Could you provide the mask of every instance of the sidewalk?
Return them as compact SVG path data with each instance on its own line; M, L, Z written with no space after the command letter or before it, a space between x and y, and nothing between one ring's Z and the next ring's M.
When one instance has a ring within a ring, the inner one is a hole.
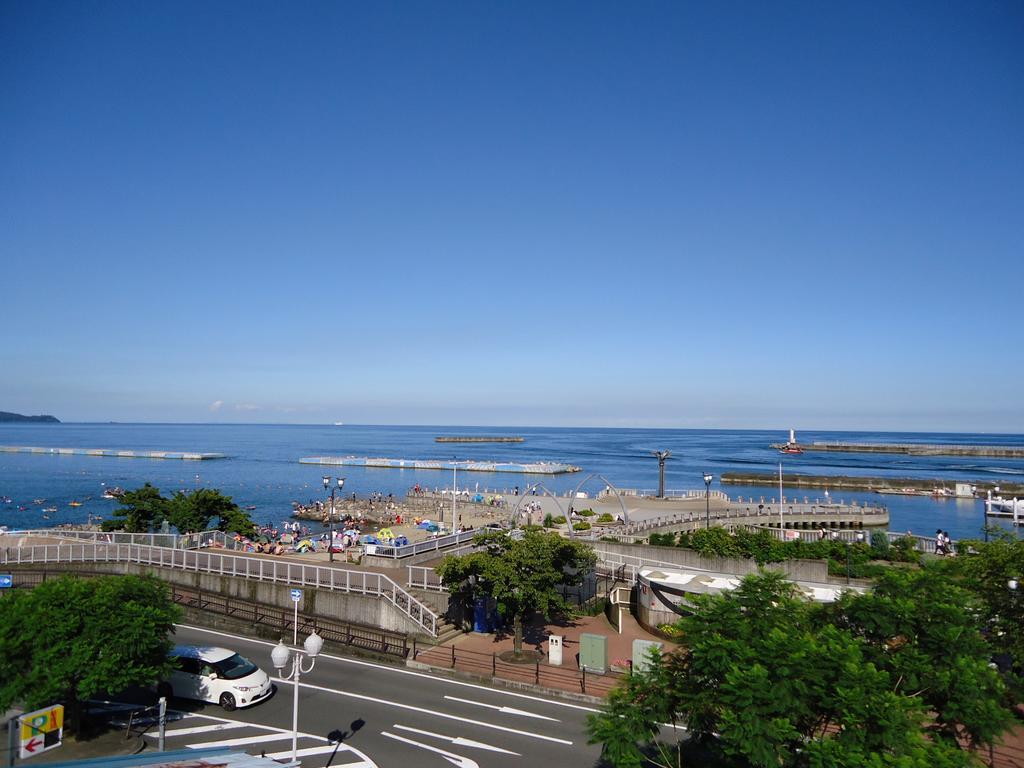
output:
M510 627L495 634L471 633L460 635L443 645L418 647L414 661L437 670L449 670L485 680L523 686L533 686L554 691L602 698L623 679L625 674L608 670L603 674L588 670L584 673L579 664L580 637L583 633L602 635L608 638L608 662L628 669L634 638L662 642L666 651L673 650L676 646L643 630L631 615L625 619L620 634L603 615L585 616L565 621L545 622L541 617L524 627L523 651L539 652L541 658L537 662L517 663L502 660L502 655L513 652L514 641ZM548 638L550 634L563 635L563 665L555 666L548 664Z

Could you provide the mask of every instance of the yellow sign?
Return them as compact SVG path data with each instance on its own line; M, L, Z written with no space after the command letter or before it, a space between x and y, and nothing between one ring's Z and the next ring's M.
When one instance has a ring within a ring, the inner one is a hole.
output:
M20 757L24 759L39 754L61 745L64 714L64 705L55 705L44 709L22 715L19 719Z

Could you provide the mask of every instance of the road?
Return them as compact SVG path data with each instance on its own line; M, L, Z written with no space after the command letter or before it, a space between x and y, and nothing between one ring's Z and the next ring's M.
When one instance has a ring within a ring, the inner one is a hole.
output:
M321 653L312 672L300 678L298 753L303 765L360 768L403 766L458 766L462 768L510 768L514 766L598 766L600 747L587 744L585 717L595 709L584 705L437 677L428 673ZM250 708L225 713L219 706L175 699L169 705L175 719L166 726L166 749L230 745L251 753L287 759L291 754L292 682L277 678L269 657L273 644L189 626L178 626L176 642L224 646L235 649L274 676L278 691L269 699ZM146 736L155 743L155 726ZM341 733L340 745L333 744Z

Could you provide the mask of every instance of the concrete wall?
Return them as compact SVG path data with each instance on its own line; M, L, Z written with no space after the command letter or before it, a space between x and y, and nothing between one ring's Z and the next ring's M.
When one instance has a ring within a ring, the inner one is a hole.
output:
M674 547L665 547L649 545L598 541L593 543L595 551L613 553L674 564L682 568L687 567L727 574L745 575L758 572L758 564L753 560L726 558L711 558L703 557L693 550ZM765 565L767 569L783 571L789 579L814 582L829 582L827 561L814 560L791 560Z
M80 570L119 574L143 574L150 573L165 582L189 589L195 589L257 603L269 608L274 607L289 611L293 610L290 592L292 585L258 581L206 573L154 567L135 563L91 562L83 564L48 564L45 570L74 572ZM402 633L422 634L422 630L394 605L384 598L321 590L311 587L303 587L303 598L298 607L301 613L340 620ZM38 571L39 564L26 566Z

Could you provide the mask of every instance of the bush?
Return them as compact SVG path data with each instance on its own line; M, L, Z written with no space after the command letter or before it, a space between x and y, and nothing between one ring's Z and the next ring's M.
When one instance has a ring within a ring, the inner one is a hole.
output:
M667 546L671 547L676 545L676 534L672 533L661 534L657 533L652 533L649 537L649 544L656 546Z
M883 531L879 530L871 531L870 542L871 551L873 559L889 559L891 546L887 534Z
M576 531L581 531L590 530L592 526L589 522L585 521L581 521L574 524L572 529Z
M553 516L548 512L543 519L543 528L550 528L554 527Z
M590 508L576 511L576 514L583 517L590 517L595 515L594 511Z
M566 523L566 519L565 516L560 515L552 518L552 523L555 525L562 525Z
M597 522L602 523L609 523L614 522L614 518L611 514L606 512L601 514L597 519Z

